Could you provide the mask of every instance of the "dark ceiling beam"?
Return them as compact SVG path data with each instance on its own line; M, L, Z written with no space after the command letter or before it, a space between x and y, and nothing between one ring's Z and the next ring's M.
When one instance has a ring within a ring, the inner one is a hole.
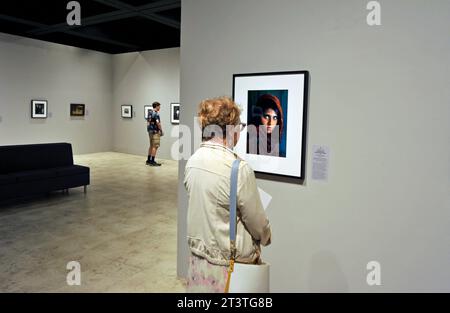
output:
M33 35L42 35L57 32L63 32L71 29L73 30L79 28L117 20L124 19L135 16L135 12L127 12L117 11L98 15L92 17L82 18L82 25L78 26L76 25L70 26L66 23L63 23L51 25L45 27L41 27L38 29L28 32Z
M162 16L158 14L148 13L143 13L141 16L160 23L171 27L176 29L179 30L181 29L181 24L179 21L169 18Z
M179 8L181 7L181 0L162 0L154 2L144 5L140 6L136 6L130 5L119 0L93 0L95 1L117 9L123 10L140 11L152 10L154 13L167 10Z
M102 36L98 36L90 34L83 33L78 31L72 31L68 30L62 32L64 33L79 37L97 41L130 49L138 49L138 47L134 45L117 41L112 39L106 38ZM40 28L48 27L48 25L43 24L10 16L0 14L0 20L26 25L33 27Z
M126 48L132 49L134 50L139 49L139 47L135 45L126 43L112 39L108 38L105 36L98 36L91 34L84 33L79 31L64 31L63 33L69 34L75 36L93 40L109 44Z
M43 24L27 20L2 14L0 14L0 20L17 23L30 26L31 27L41 27L46 26Z
M125 19L131 17L139 15L138 11L139 12L144 12L147 14L152 14L158 12L180 7L181 5L180 0L163 0L136 7L133 7L133 10L121 10L107 13L85 18L82 18L82 25L78 26L70 26L66 23L61 23L57 24L38 28L29 32L32 35L42 35L51 33L56 32L64 32L69 30L73 30L79 28L117 20ZM101 3L101 0L97 1Z
M124 11L130 11L134 12L139 16L177 29L181 28L180 22L174 19L162 16L163 15L155 14L154 8L150 13L150 10L140 9L137 7L128 4L118 0L93 0L95 1L115 8ZM160 1L153 4L160 4L159 8L164 7L167 11L167 5L169 5L173 8L181 6L181 0L174 1L170 1L166 0L167 1Z

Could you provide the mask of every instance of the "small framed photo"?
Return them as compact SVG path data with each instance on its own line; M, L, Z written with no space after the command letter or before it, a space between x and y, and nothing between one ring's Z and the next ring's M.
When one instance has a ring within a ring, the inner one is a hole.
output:
M171 123L174 124L179 124L180 120L180 103L171 103Z
M233 99L244 108L241 113L241 122L248 124L236 147L236 151L251 165L256 172L288 177L303 180L305 176L307 105L308 99L309 71L295 71L291 72L260 73L250 74L234 74L233 79Z
M144 118L147 120L153 110L153 106L149 105L145 105L147 106L144 106Z
M132 118L133 116L133 109L132 105L122 105L121 108L121 117L124 118Z
M32 100L31 103L31 117L37 119L43 119L47 118L48 114L48 104L46 100Z
M85 104L70 104L70 116L80 117L84 117L85 115Z

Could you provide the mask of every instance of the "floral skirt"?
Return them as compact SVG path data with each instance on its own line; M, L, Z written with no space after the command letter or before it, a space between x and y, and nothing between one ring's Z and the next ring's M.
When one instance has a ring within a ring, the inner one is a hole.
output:
M201 257L195 255L191 253L190 255L189 264L187 286L187 292L192 293L222 293L224 292L228 275L228 267L226 266L217 265L210 263L205 259Z

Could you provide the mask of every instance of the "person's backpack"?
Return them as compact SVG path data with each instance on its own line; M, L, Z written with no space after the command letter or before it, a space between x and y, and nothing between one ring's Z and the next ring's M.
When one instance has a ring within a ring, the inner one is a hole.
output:
M153 131L153 132L157 132L158 130L157 121L158 117L158 113L152 110L153 111L149 111L149 115L147 121L148 119L149 124L147 127L148 132Z

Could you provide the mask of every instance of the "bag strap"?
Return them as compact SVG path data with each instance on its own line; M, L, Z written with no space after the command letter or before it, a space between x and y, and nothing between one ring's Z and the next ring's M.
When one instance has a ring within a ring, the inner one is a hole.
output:
M238 175L240 160L236 159L232 164L232 168L230 180L230 236L230 242L236 241L236 233L237 211L237 195Z
M236 254L236 235L237 213L237 199L238 179L238 175L240 160L236 159L237 160L233 161L230 179L230 204L229 208L230 214L230 263L228 271L228 276L225 289L225 293L229 293L229 289L231 274L234 270L234 266Z

